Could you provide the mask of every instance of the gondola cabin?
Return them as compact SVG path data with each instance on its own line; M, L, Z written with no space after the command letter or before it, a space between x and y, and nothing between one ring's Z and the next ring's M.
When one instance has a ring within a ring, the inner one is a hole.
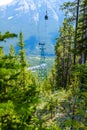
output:
M48 17L47 12L46 10L45 20L48 20Z

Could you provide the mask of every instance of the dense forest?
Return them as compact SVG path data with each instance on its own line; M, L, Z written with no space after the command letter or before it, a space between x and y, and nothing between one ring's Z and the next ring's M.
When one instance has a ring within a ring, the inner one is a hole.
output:
M25 45L23 39L23 32L20 32L17 36L15 33L5 32L4 34L0 33L0 43L3 42L7 44L7 39L11 39L18 38L18 43L17 45L19 49L19 53L16 53L14 48L11 44L8 54L5 54L4 49L1 45L0 48L0 130L87 130L87 0L77 0L73 2L67 2L63 4L60 8L64 13L65 15L63 23L59 30L59 35L56 40L55 51L55 61L53 66L48 76L42 80L39 80L37 75L33 74L28 68L29 64L27 60L24 48Z

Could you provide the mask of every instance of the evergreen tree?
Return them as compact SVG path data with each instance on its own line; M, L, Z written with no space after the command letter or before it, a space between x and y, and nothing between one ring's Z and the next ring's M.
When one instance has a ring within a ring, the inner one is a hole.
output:
M55 46L56 54L56 71L57 69L56 76L56 80L57 82L56 87L62 87L66 88L67 84L70 83L70 72L72 61L72 53L71 51L73 47L74 34L74 30L72 25L70 25L67 21L67 19L65 19L63 25L60 29L60 36L57 41L56 48Z
M87 13L86 15L87 9L87 1L86 0L82 0L80 3L80 12L79 10L80 14L79 12L79 18L77 32L77 50L79 57L80 55L80 61L79 59L80 64L82 64L86 63L87 57Z
M77 61L76 62L77 58L77 48L76 50L77 44L77 34L78 20L79 10L79 6L80 0L77 0L73 2L65 2L61 7L61 9L65 11L66 16L69 23L73 24L75 26L74 37L74 47L73 45L74 50L73 53L74 51L73 55L74 53L73 62L75 65ZM72 15L69 15L70 14Z
M22 129L33 129L36 127L34 122L36 121L35 118L36 107L37 101L37 87L35 79L31 73L27 70L27 66L26 61L24 54L24 49L22 37L22 33L20 33L20 37L19 39L20 43L19 44L21 49L19 55L16 55L14 50L13 46L10 47L10 51L8 55L5 55L2 48L0 48L0 69L0 127L2 130L17 129L21 130Z
M21 70L21 77L22 75L21 79L21 83L20 84L22 88L23 86L23 90L25 88L26 84L26 75L27 63L25 57L24 44L23 40L23 36L22 32L20 32L19 37L19 44L18 45L20 49L19 50L19 59Z
M15 92L13 93L14 97L12 100L14 104L14 109L17 115L16 117L17 117L19 123L17 124L16 122L16 127L19 129L34 129L35 126L36 128L34 121L35 121L34 117L35 119L35 115L37 100L37 87L35 79L30 71L28 71L27 67L27 63L25 55L24 47L23 36L22 32L20 32L19 37L19 42L18 46L20 47L17 61L19 65L19 71L18 69L19 74L15 82L16 82Z
M15 66L14 63L11 62L12 57L8 56L10 55L5 55L3 52L3 48L0 48L0 127L2 130L7 129L5 130L11 129L12 122L11 119L12 121L13 111L13 105L11 101L11 97L12 98L10 94L10 93L14 87L14 83L15 85L13 78L14 77L16 73L14 67ZM7 32L3 35L0 34L0 41L3 41L8 38L12 38L16 36L16 34L11 34L8 32Z

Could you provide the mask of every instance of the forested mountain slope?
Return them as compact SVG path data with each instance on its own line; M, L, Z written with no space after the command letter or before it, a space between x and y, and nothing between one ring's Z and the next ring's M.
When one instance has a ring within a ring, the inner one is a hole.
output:
M5 53L3 47L4 46L0 46L0 130L86 130L87 128L87 24L86 26L87 20L87 1L83 0L81 1L77 0L77 1L65 3L61 6L61 10L65 12L64 20L59 30L59 35L56 40L55 51L55 59L54 64L50 72L46 77L42 75L44 78L39 77L37 73L32 73L29 69L28 71L29 64L26 59L26 55L24 47L25 45L22 31L17 35L14 33L7 32L3 33L0 33L0 44L2 45L4 41L4 43L8 45L8 41L12 38L12 41L17 40L17 45L19 48L18 53L16 53L14 48L11 44L8 54Z

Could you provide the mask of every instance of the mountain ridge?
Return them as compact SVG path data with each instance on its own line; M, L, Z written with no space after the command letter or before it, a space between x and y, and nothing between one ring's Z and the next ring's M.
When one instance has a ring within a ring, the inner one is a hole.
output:
M3 32L7 31L8 30L11 32L17 33L17 34L21 31L23 32L25 45L26 46L25 48L27 52L30 50L31 50L31 54L33 50L34 51L38 54L39 53L39 49L38 44L40 42L44 42L46 43L46 47L47 53L55 54L54 53L54 45L56 41L55 39L57 38L58 34L58 29L61 24L63 20L63 17L61 17L62 12L60 13L59 9L60 3L61 5L64 1L65 0L60 1L62 0L56 1L58 0L48 0L50 1L42 0L16 0L14 1L13 1L9 4L6 6L0 6L0 25L0 31ZM46 21L45 22L44 17L45 15L47 9L48 15L48 20ZM16 49L16 45L17 41L13 41L15 42L14 45ZM7 45L4 45L5 48L7 48ZM9 40L9 44L11 44L10 42Z

